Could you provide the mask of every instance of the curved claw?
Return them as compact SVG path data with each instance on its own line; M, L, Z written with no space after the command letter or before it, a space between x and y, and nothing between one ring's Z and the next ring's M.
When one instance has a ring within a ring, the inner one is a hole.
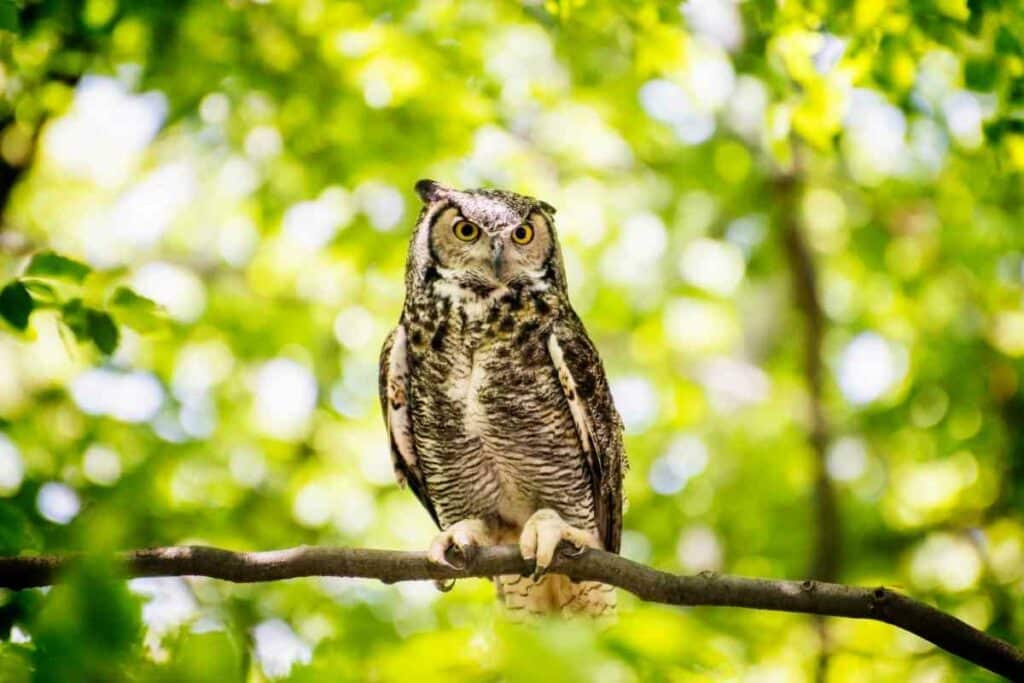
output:
M462 569L450 561L448 557L450 549L446 549L443 553L429 552L428 557L428 562L435 565L458 571Z
M536 558L530 558L534 560L534 567L532 572L529 577L535 582L539 581L546 573L548 569L548 566L544 565L539 562L537 562Z
M470 567L477 555L480 544L488 542L487 531L483 521L472 519L458 522L452 525L437 535L431 544L427 554L428 561L436 565L443 566L456 571L463 571Z
M455 584L455 579L453 578L451 579L443 579L435 580L434 584L437 590L445 593L451 591Z
M574 558L582 556L587 551L587 546L582 545L578 545L569 541L563 541L560 546L559 552L563 557L570 558Z
M565 522L554 510L545 508L537 511L527 520L520 538L520 551L524 559L535 559L535 568L532 576L535 581L544 576L558 552L564 557L575 557L581 554L586 547L599 547L599 543L592 533L573 527ZM569 546L573 550L567 550L564 546Z
M453 542L453 544L446 549L444 554L445 564L451 568L460 571L466 570L476 555L476 548L475 544L471 544L462 546L457 544L457 542Z

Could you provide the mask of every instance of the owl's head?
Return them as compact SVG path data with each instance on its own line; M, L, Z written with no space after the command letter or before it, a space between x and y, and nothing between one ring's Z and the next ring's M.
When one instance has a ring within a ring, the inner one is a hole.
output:
M469 292L483 296L503 287L516 288L534 285L564 287L564 276L553 222L554 208L545 202L526 196L504 191L484 189L458 190L444 186L432 180L420 180L414 188L424 204L410 249L409 272L410 284L437 276Z

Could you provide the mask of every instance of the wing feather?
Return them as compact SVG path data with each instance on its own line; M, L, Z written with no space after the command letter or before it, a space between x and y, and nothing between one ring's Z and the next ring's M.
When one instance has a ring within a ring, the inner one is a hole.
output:
M429 496L425 480L419 467L413 437L412 415L409 403L409 363L405 328L400 324L386 339L381 352L379 368L379 396L388 435L395 474L400 486L408 485L440 528L440 523L436 510Z
M607 551L618 552L620 546L622 525L622 479L626 464L622 435L622 421L614 405L600 358L578 319L573 315L567 324L559 325L548 339L548 351L557 373L580 439L593 491L599 532Z

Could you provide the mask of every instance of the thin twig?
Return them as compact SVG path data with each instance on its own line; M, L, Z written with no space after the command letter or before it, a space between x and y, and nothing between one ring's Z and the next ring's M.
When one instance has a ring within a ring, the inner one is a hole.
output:
M740 577L706 572L695 576L676 576L603 551L590 549L573 556L558 554L551 569L574 579L598 581L625 589L646 601L689 606L726 606L874 620L888 623L915 634L947 651L1012 680L1024 680L1024 652L969 625L947 613L884 587L870 589L809 580L801 582ZM515 545L480 548L463 571L430 564L425 553L325 547L302 547L264 552L236 552L205 546L168 547L123 552L118 557L128 576L203 576L236 582L261 582L313 576L372 578L388 582L527 574L533 571L532 562L523 559ZM0 557L0 587L16 589L50 585L78 555L56 556Z

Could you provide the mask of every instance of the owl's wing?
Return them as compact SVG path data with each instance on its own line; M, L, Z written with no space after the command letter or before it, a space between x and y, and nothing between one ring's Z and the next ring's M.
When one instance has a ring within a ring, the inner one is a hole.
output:
M557 372L574 421L585 456L594 496L598 529L606 550L619 552L622 527L622 479L626 463L622 435L623 427L621 419L614 405L601 360L578 318L573 313L570 319L557 326L548 340L548 350Z
M387 429L395 475L401 487L407 484L429 513L435 523L440 527L438 515L427 491L425 480L419 467L413 439L412 415L409 403L409 363L405 327L400 325L387 336L382 349L379 367L379 391L381 406Z

